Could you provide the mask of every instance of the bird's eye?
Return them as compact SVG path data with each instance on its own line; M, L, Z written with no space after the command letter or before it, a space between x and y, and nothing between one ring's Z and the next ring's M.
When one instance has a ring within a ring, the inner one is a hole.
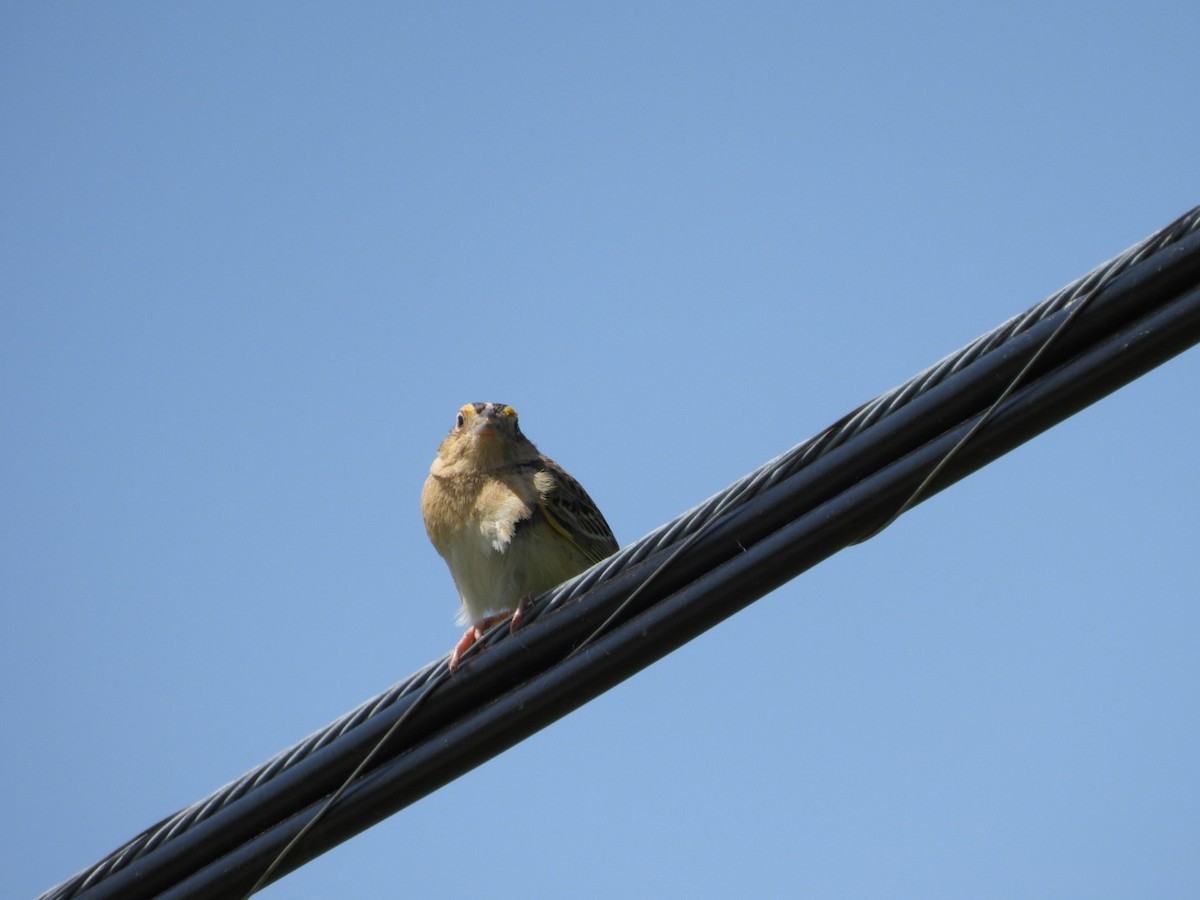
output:
M456 418L456 428L462 428L465 423L465 418L463 414L459 413Z

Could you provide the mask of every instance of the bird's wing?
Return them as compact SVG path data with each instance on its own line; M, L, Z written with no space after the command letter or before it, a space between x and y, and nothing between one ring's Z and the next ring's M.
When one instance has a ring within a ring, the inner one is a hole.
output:
M550 484L539 493L538 506L552 527L575 546L593 563L601 561L617 551L618 545L610 527L597 507L580 484L563 469L544 455L540 460L546 473L551 476Z

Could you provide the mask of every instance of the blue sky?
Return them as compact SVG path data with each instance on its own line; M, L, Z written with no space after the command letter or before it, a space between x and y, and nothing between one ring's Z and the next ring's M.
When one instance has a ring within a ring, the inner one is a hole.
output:
M0 21L0 297L0 408L7 434L0 447L0 674L8 686L0 829L13 896L41 891L447 651L456 640L454 588L420 525L417 496L436 447L462 402L494 399L517 407L526 433L582 481L624 545L1200 203L1194 4L839 4L264 4L9 5ZM264 897L429 896L486 889L492 896L831 897L1185 897L1200 894L1200 607L1196 602L1200 357L1192 351L906 515L879 538L840 554L556 725L267 889Z

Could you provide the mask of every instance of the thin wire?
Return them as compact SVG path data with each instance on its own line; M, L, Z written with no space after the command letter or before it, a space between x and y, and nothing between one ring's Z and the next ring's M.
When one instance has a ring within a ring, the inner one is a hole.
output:
M318 810L280 851L266 868L251 888L242 896L242 900L246 900L266 885L273 873L289 854L308 833L327 813L364 771L383 746L396 734L399 729L409 718L436 689L448 680L449 675L448 668L435 676L364 757L342 784L329 796Z
M992 404L988 407L975 423L935 465L920 483L885 521L866 535L853 542L856 546L873 538L890 526L903 514L921 499L930 486L958 453L990 420L1001 405L1022 382L1044 353L1072 323L1098 292L1094 291L1084 296L1079 302L1038 348L1018 373L1014 376Z
M605 620L577 644L563 659L570 659L606 632L609 628L641 593L647 587L702 535L707 533L713 523L709 524L692 534L679 544L677 548L628 595Z
M605 618L603 622L576 645L564 659L570 659L606 632L639 595L679 558L685 552L702 537L710 532L726 511L737 505L735 497L730 496L725 498L719 503L709 519L697 530L693 532L680 542L664 561L659 565Z
M1078 317L1099 291L1094 289L1087 292L1047 337L974 424L943 456L909 495L880 525L852 544L857 545L874 538L889 527L922 498L931 485L946 467L992 418L998 409L1024 380L1044 354ZM742 496L742 491L734 495L725 495L702 526L682 540L673 551L604 621L573 648L566 658L571 658L606 632L639 595L701 537L708 533L717 523L721 515Z
M934 465L926 476L898 507L880 525L852 543L856 545L872 539L890 526L920 500L931 484L961 450L987 423L1002 404L1019 385L1044 353L1072 322L1095 294L1091 293L1084 297L1046 339L976 422L944 456ZM709 532L717 524L721 510L717 509L699 530L694 531L678 544L671 554L642 581L630 595L624 599L606 619L574 647L564 659L573 657L609 630L636 598L700 538Z

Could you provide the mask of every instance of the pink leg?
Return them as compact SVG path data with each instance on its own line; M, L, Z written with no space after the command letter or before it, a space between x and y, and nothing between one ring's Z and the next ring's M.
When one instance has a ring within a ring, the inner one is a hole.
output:
M509 616L506 612L489 616L467 629L453 650L449 662L449 672L454 673L457 669L463 654L494 624Z
M512 616L510 624L510 634L515 632L523 625L523 617L532 605L534 598L532 593L521 598Z

